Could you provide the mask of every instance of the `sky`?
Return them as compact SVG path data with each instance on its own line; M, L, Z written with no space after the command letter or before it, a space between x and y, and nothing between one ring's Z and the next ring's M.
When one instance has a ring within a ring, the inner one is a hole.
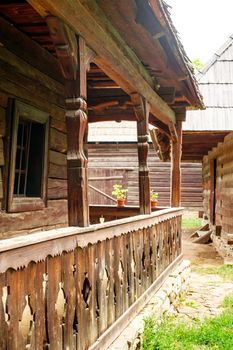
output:
M173 7L170 10L173 22L177 30L178 30L181 41L184 46L186 52L191 60L192 60L198 57L203 64L207 62L214 54L227 40L232 33L233 35L233 0L164 0Z

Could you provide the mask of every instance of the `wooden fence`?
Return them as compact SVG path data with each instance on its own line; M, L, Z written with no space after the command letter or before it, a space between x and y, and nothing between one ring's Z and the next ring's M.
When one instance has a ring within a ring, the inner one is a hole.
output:
M166 272L181 258L181 209L166 209L147 215L133 217L91 226L87 228L65 228L7 239L0 242L0 349L18 350L27 349L48 349L52 350L69 349L103 349L107 346L116 332L126 325L128 319L138 311L139 303L145 302L148 289L153 293L153 288L158 288L158 284L162 277L165 278ZM117 328L113 326L118 323Z

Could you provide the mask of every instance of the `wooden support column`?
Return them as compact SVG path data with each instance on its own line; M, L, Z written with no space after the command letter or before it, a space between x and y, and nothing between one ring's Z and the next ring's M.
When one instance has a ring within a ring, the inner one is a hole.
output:
M137 118L137 125L138 147L138 151L139 173L139 198L140 214L151 214L150 197L150 184L149 171L148 167L147 162L149 147L148 141L149 137L149 118L150 106L148 102L144 98L137 94L130 95L134 106L134 110Z
M46 20L55 45L56 50L63 74L66 80L65 84L66 90L66 97L65 101L66 105L67 146L67 167L68 189L68 212L69 226L79 226L83 227L89 225L89 211L88 188L87 160L84 143L87 126L87 107L86 100L87 96L86 77L87 64L86 63L86 47L84 39L75 35L61 20L53 16L49 16Z
M176 125L177 141L171 141L171 192L170 190L171 196L170 203L171 207L177 207L181 206L181 166L182 144L182 121L185 121L186 111L184 110L180 110L182 111L177 111L176 116Z

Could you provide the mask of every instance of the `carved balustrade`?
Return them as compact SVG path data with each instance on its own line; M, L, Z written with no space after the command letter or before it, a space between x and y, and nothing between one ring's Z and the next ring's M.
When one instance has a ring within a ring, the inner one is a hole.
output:
M181 217L182 211L178 209L166 209L147 215L142 215L83 228L71 227L12 238L0 242L0 349L20 350L25 348L36 349L73 349L84 350L89 348L94 349L104 349L115 332L114 325L118 323L122 325L137 313L140 303L146 302L146 296L165 278L168 268L181 260Z

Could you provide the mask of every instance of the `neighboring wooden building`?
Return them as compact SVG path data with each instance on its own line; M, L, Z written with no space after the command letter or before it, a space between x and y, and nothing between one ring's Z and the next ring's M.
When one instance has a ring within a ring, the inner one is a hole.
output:
M185 135L193 145L190 149L191 158L195 158L203 157L203 184L204 190L203 194L204 216L208 221L213 231L213 241L220 254L222 255L226 263L233 263L233 202L232 198L233 190L233 134L229 132L233 131L233 35L227 41L207 64L203 68L198 77L199 86L204 98L206 109L202 111L188 112L186 122L184 123Z
M121 183L128 188L127 205L138 205L139 201L138 182L138 166L137 143L137 127L135 122L130 122L122 121L121 123L109 122L90 124L88 137L89 143L88 147L89 157L89 175L91 180L90 197L90 203L95 204L112 204L112 200L102 194L105 193L111 197L112 187L114 183ZM190 162L182 161L181 166L181 205L188 210L196 210L203 211L202 163L200 161L196 162ZM148 160L148 165L150 174L151 186L159 195L159 206L170 206L170 192L171 188L170 184L171 166L171 162L162 162L157 155L151 141L150 140ZM103 193L98 192L94 189L100 189Z
M14 350L33 349L105 349L151 296L165 278L182 261L181 246L180 165L182 141L182 122L185 118L186 108L202 108L203 104L187 58L170 20L167 5L161 0L112 1L48 0L5 0L0 2L0 194L1 202L0 223L0 349ZM137 122L139 205L134 207L98 206L89 205L87 124L105 120L128 120ZM148 169L148 126L149 122L164 133L172 148L171 208L150 211L150 179ZM96 224L102 214L108 222Z

